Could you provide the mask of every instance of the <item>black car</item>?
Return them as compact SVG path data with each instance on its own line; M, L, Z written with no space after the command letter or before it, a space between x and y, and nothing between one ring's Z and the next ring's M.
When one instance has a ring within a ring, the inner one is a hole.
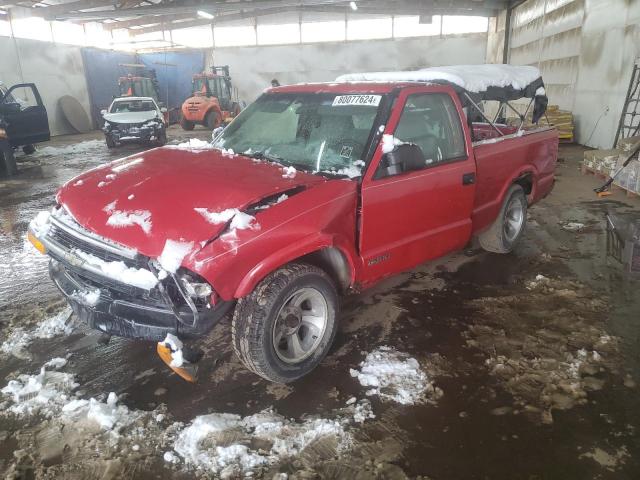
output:
M34 83L24 83L15 85L8 89L0 83L0 175L12 175L16 173L16 167L12 152L20 146L25 153L34 153L35 149L34 144L50 140L50 133L47 112L37 88Z

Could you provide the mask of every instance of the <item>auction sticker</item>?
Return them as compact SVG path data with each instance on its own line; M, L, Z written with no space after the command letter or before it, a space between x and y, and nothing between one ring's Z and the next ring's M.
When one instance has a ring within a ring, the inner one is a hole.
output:
M366 106L378 106L381 99L381 95L343 95L339 96L336 96L333 101L332 106L351 106L355 105Z

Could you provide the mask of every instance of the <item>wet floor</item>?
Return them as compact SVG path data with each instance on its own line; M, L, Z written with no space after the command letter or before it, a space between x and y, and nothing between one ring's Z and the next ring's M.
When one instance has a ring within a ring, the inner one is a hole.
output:
M50 358L70 355L67 371L75 374L83 397L101 397L113 390L130 410L163 411L171 421L188 423L198 415L219 411L247 416L270 407L286 418L301 419L310 415L331 416L352 397L367 398L366 391L350 374L369 352L385 344L413 356L444 395L425 404L405 406L369 396L375 418L351 427L352 441L346 453L316 448L260 474L271 479L274 472L287 473L291 478L572 479L640 478L640 401L636 385L640 372L640 283L608 254L604 215L610 213L627 222L640 218L640 201L618 194L599 200L591 193L598 180L579 174L580 147L563 146L557 184L552 195L531 209L526 237L515 253L504 256L485 253L473 247L386 281L371 290L344 298L339 331L331 353L314 373L289 386L273 385L245 370L231 352L229 324L223 324L201 344L206 353L197 384L187 384L163 366L152 345L114 338L106 345L100 336L79 326L70 335L34 340L26 358L2 352L0 387L20 373L34 373ZM32 328L63 306L46 275L46 261L23 241L27 223L40 210L51 207L56 187L83 170L138 150L109 152L99 141L82 150L47 155L45 151L21 164L24 173L16 180L0 182L0 317L3 340L18 328ZM51 420L0 415L0 470L15 477L36 478L190 478L192 472L164 461L158 446L132 457L123 438L89 452L71 448L60 455L46 455L42 432ZM100 137L58 138L56 147ZM66 433L45 434L60 443L74 443ZM584 224L578 232L563 229L569 221ZM196 131L194 135L206 139L206 131Z

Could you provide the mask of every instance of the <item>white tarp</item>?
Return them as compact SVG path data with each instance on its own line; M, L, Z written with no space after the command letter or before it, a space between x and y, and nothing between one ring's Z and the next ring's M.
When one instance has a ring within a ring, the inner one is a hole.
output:
M539 69L531 66L518 66L502 64L488 64L484 65L465 65L434 67L412 71L355 73L338 76L336 82L355 82L362 81L385 82L428 82L445 81L456 85L469 92L478 93L485 91L490 87L497 87L501 88L510 87L521 91L542 76Z

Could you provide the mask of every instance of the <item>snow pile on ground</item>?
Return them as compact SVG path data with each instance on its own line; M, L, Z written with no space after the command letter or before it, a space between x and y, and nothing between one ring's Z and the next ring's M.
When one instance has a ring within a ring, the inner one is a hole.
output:
M401 144L405 143L390 134L384 134L382 137L382 152L386 154L391 152L398 146L403 145Z
M215 413L196 417L193 422L178 433L173 446L176 453L183 459L186 464L226 478L233 476L252 475L253 471L262 466L275 464L285 459L299 455L305 448L315 442L332 440L338 453L350 445L351 437L344 429L350 421L346 419L331 420L320 418L312 418L296 423L270 410L266 410L246 417L225 413ZM178 461L172 453L164 458L168 461Z
M562 226L563 229L567 231L574 232L578 232L582 230L586 226L582 223L576 222L568 222Z
M85 154L90 151L98 149L102 151L105 147L105 144L103 140L87 140L81 142L60 147L48 146L37 149L34 155L41 156L52 156L80 154Z
M433 386L426 374L421 368L417 360L404 353L398 352L390 347L382 346L367 355L364 361L360 365L360 370L350 369L351 376L356 378L362 386L371 387L366 393L370 395L377 395L385 400L391 400L406 405L410 405L423 402L429 397L436 398L442 395L441 390Z
M107 277L123 283L143 289L149 290L155 287L158 281L155 275L150 271L142 268L138 269L132 267L128 267L123 261L119 261L107 262L95 256L77 249L72 252L93 267L98 269Z
M11 380L1 391L12 403L8 411L19 416L40 414L48 418L63 417L76 421L81 420L87 420L96 424L104 430L108 430L115 433L135 420L142 414L138 412L130 412L126 406L117 404L118 399L115 393L110 392L105 403L94 398L88 400L76 397L73 392L79 385L72 374L54 371L50 370L64 367L67 362L64 358L54 358L43 365L39 373L35 375L21 374L15 380Z
M523 89L542 76L539 69L531 66L520 66L496 64L488 64L486 65L465 65L434 67L413 71L356 73L339 76L335 81L340 82L354 82L363 81L386 82L424 82L445 81L456 85L470 92L482 92L491 87L512 87L517 90Z
M180 149L193 150L208 150L216 148L211 142L209 142L195 138L191 138L188 141L180 143L176 145L167 145L168 148Z
M48 339L60 335L69 335L73 330L73 326L69 321L73 311L69 308L65 308L64 310L44 320L33 330L26 330L20 327L14 330L4 342L0 346L0 351L6 354L10 354L20 358L28 357L28 353L25 351L35 338L44 339Z
M70 398L71 393L78 385L75 381L73 375L61 372L49 371L45 364L37 375L20 374L17 379L11 381L0 391L11 398L12 404L7 411L20 416L38 414L50 417L58 413ZM51 369L57 365L49 363Z
M183 242L167 239L161 255L158 257L158 261L164 270L171 273L175 273L180 266L184 258L190 253L194 246L194 242Z

